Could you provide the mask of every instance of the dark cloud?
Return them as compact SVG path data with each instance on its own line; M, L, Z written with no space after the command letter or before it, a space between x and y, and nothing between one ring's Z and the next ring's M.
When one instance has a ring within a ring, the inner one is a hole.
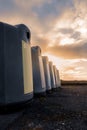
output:
M3 15L9 14L9 15L13 13L14 12L16 12L17 8L17 7L14 0L0 0L0 14Z
M64 12L68 7L68 10L74 7L74 1L72 0L67 0L65 3L64 0L51 0L47 2L43 2L45 3L40 7L35 6L37 7L34 6L33 9L36 13L37 11L38 16L43 19L44 18L49 17L49 15L53 15L55 17L59 17L63 12L64 14Z
M67 59L74 59L83 58L87 58L87 43L83 43L85 44L80 44L66 45L64 46L58 45L51 47L49 47L48 52L56 56L61 57Z
M73 34L74 30L71 28L60 28L57 30L63 34Z
M75 32L71 35L71 39L72 38L76 40L82 39L81 38L81 33L77 31Z
M64 35L70 35L67 37L72 38L76 40L79 40L81 37L81 33L79 31L75 31L75 29L69 28L59 28L58 31L59 32L63 34Z

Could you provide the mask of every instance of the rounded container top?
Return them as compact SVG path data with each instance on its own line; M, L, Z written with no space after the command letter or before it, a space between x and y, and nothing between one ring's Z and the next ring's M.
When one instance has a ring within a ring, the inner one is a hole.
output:
M19 32L20 40L24 40L25 42L30 43L31 35L30 29L25 25L23 24L19 24L14 26L18 29Z

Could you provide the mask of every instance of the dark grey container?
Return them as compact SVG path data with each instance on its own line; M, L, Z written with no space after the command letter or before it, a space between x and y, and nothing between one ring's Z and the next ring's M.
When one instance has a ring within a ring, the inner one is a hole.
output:
M0 22L0 105L5 105L17 103L25 102L31 99L32 99L33 95L33 88L32 73L31 68L32 70L31 56L30 39L30 31L24 24L20 24L16 26L14 26L4 23ZM26 71L29 70L30 70L30 72ZM26 76L24 75L27 74ZM29 82L28 80L29 78ZM25 62L27 63L24 63ZM28 65L25 65L26 64Z
M43 62L44 71L46 84L46 91L50 91L51 89L51 80L50 75L49 64L48 57L46 56L42 56Z
M36 95L41 94L43 95L44 93L45 95L46 89L45 77L44 72L43 63L41 53L41 48L39 46L36 46L32 47L31 51L32 49L32 59L33 73L33 82L34 90L34 94L38 94Z

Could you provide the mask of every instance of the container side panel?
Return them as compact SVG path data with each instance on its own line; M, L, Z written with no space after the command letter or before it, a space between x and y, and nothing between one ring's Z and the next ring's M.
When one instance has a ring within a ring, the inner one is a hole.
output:
M33 82L34 92L38 92L42 87L40 74L39 63L38 56L34 51L33 49L32 51L32 60L33 74Z
M49 89L51 89L51 82L49 69L48 61L45 60L45 58L43 58L43 62L44 70L45 77L46 87L47 91Z
M51 84L52 88L55 88L55 80L54 75L53 68L52 64L49 63L50 72Z
M4 80L4 26L1 22L0 24L0 106L2 102L3 104L5 100L5 93Z
M4 45L5 53L4 51L5 55L4 53L5 57L5 83L6 99L6 103L10 103L17 102L24 99L22 99L23 91L23 76L22 61L22 45L20 41L19 42L19 37L17 29L12 26L5 25L5 47Z
M50 87L51 86L51 82L50 77L49 66L47 62L47 73L48 77L47 75L48 79L48 83Z
M24 84L24 94L25 94L29 93L33 91L33 87L32 74L32 68L31 55L31 51L30 44L29 44L24 41L22 41L22 49L23 63L23 70Z
M39 56L39 62L40 72L41 76L42 88L46 88L45 79L44 74L44 70L43 65L42 58L43 57Z

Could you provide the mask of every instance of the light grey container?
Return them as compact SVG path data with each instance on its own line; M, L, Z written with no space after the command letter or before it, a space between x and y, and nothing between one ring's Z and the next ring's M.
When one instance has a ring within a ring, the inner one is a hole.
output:
M57 70L57 74L58 80L58 87L61 87L61 82L59 74L59 70Z
M7 105L17 103L25 102L31 100L33 96L33 89L32 70L31 54L30 41L30 31L24 24L20 24L16 26L14 26L0 22L0 105Z
M53 65L54 75L55 79L56 89L59 85L59 80L57 72L57 69L55 65Z
M52 89L56 89L56 84L55 80L53 67L53 64L50 60L49 64L50 74L51 81L51 85Z
M46 90L45 76L44 73L43 63L41 53L41 48L39 46L36 46L32 47L31 51L32 49L32 59L33 73L33 82L34 90L34 94L38 94L36 95L40 94L39 95L43 94L41 95L45 94Z
M48 57L46 56L42 56L43 62L44 71L46 84L46 90L48 93L51 89L51 80L50 75L49 64Z
M56 71L56 67L57 66L53 65L54 76L55 80L55 85L57 89L57 78Z

